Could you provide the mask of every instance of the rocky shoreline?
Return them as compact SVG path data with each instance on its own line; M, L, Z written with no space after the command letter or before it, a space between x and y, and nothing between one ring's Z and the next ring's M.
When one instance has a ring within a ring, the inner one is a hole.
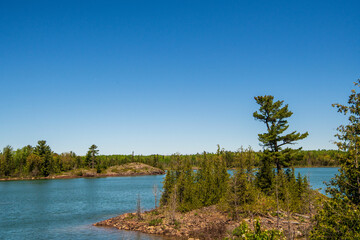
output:
M200 208L187 213L177 213L170 217L168 211L163 208L159 208L146 212L142 213L140 217L135 213L128 213L103 221L94 224L94 226L103 227L110 227L122 230L138 231L149 234L154 234L166 236L179 239L221 239L226 237L230 237L231 232L244 221L248 223L251 229L256 218L261 222L262 229L275 229L277 225L277 218L273 216L259 216L251 218L245 218L235 221L230 218L227 213L221 211L215 206ZM290 219L286 217L281 217L279 223L279 229L283 231L286 236L290 234L298 239L304 239L310 228L310 217L306 215L292 215Z
M0 178L0 181L5 181L28 180L35 180L58 179L62 179L85 178L90 178L113 177L133 176L156 175L161 175L166 174L164 170L157 168L141 163L137 163L133 162L135 163L130 163L122 165L114 166L110 167L103 172L98 173L93 169L80 169L74 170L57 175L52 175L45 177L18 177Z

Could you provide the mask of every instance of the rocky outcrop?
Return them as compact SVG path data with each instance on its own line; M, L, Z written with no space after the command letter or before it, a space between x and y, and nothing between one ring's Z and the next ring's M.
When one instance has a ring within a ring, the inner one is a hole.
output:
M252 229L254 219L250 218L246 218L236 221L229 218L227 213L222 212L215 206L209 206L186 213L176 213L171 215L165 208L159 208L148 212L142 213L140 217L135 213L128 213L100 222L94 224L94 226L105 227L112 227L121 230L139 231L144 233L164 235L174 237L181 239L221 239L228 236L228 233L238 226L243 221L247 222ZM279 229L284 231L285 235L289 235L289 229L292 236L298 239L304 239L310 225L310 219L305 215L297 216L293 215L290 220L281 216L279 223ZM269 215L270 216L258 216L257 218L261 223L262 228L267 229L272 229L277 228L277 218Z

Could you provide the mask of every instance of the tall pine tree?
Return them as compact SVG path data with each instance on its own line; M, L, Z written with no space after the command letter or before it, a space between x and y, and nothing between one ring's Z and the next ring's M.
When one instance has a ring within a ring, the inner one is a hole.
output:
M40 140L39 142L38 140L38 144L34 149L34 154L39 157L40 157L40 169L39 167L40 175L43 176L47 176L49 175L51 171L50 167L52 159L52 152L50 146L46 145L46 141L44 140Z
M287 119L292 116L293 112L289 111L287 104L283 106L284 101L274 101L274 97L270 95L264 95L266 96L261 96L253 97L260 106L259 111L254 112L253 115L254 118L262 122L266 125L267 132L260 134L258 134L259 140L264 148L269 150L272 154L272 158L277 168L278 172L282 169L280 168L287 166L289 162L291 154L291 150L287 149L283 150L284 146L293 144L297 141L306 138L309 134L306 132L302 134L294 131L285 135L285 132L289 127Z
M99 150L98 150L96 145L94 144L92 145L91 145L87 153L86 157L86 161L87 165L93 169L97 163L97 157Z

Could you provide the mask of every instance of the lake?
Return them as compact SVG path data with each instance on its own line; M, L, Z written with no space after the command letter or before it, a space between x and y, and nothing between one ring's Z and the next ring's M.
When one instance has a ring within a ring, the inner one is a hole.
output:
M135 211L138 194L140 194L141 204L144 210L154 209L154 198L152 190L154 184L161 188L164 175L155 176L120 177L98 178L86 178L47 180L16 181L0 182L0 239L108 239L136 239L147 240L164 239L159 236L148 235L135 232L112 229L93 227L93 223L107 219L123 213ZM298 168L294 170L310 177L310 183L314 189L322 188L321 193L325 188L323 181L329 181L337 172L337 168Z

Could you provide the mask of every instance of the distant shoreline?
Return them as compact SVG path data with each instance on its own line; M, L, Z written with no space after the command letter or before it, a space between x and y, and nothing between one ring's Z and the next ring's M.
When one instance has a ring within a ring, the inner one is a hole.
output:
M118 166L114 166L107 169L105 173L96 173L96 170L92 169L91 170L83 169L75 170L57 175L52 175L45 177L18 177L0 178L0 181L11 181L34 180L40 180L63 179L87 178L94 178L117 177L139 176L154 175L164 175L165 171L161 169L157 168L141 163L129 163L122 165Z
M57 175L52 175L45 177L18 177L0 178L0 182L8 181L37 180L65 179L88 178L94 178L117 177L139 176L154 175L163 175L167 172L158 168L155 168L145 164L141 164L141 166L142 170L138 171L129 171L117 173L114 172L102 173L91 172L87 171L82 175L78 175L74 173L76 170L69 172ZM295 166L292 168L339 168L339 166ZM125 164L125 166L131 165L136 163L128 163L130 164ZM198 169L198 167L193 167L194 171ZM235 170L235 168L230 168L227 170ZM145 167L147 171L142 171ZM140 164L139 162L135 164ZM148 169L152 169L149 171Z

